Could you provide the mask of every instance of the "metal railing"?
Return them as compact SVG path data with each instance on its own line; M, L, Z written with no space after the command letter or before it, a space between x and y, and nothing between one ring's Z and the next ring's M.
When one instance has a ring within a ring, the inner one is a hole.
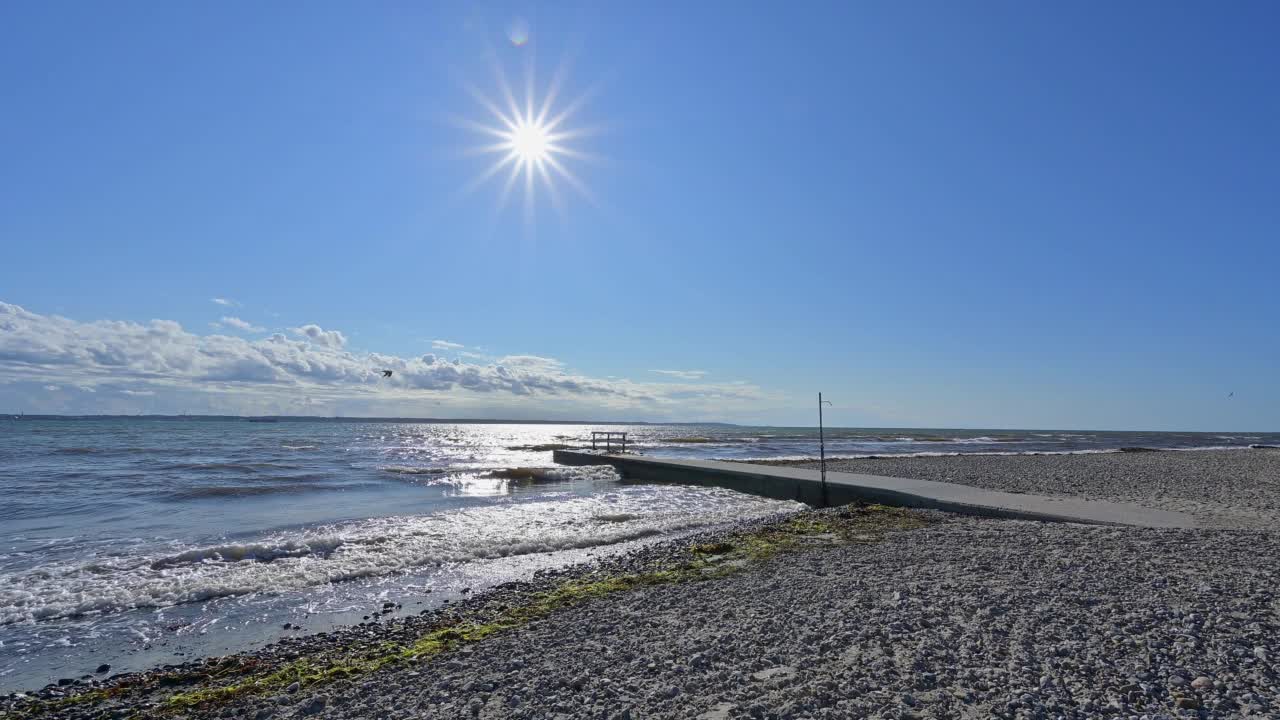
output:
M612 453L615 443L620 443L621 452L626 453L627 432L592 431L592 451L599 450L599 444L604 444L606 452Z

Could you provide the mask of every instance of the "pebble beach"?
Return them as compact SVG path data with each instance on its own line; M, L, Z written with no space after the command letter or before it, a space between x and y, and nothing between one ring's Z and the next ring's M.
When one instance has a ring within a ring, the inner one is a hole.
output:
M1280 713L1280 534L1265 520L1280 504L1275 492L1280 452L1230 451L1038 456L984 456L834 461L843 468L1016 490L1125 500L1190 510L1207 521L1203 530L1157 530L970 518L938 513L869 508L804 511L727 526L503 586L448 608L419 615L391 607L382 619L323 635L301 637L251 653L8 696L8 717L483 718L1074 718L1273 717ZM383 663L387 646L415 648ZM1232 494L1253 509L1231 514Z
M1163 451L1141 450L1120 452L1086 453L881 457L827 460L828 470L945 482L987 489L1047 496L1071 496L1089 499L1128 502L1158 509L1187 512L1205 527L1271 529L1280 528L1280 448L1246 449ZM817 469L817 460L762 461L763 463Z

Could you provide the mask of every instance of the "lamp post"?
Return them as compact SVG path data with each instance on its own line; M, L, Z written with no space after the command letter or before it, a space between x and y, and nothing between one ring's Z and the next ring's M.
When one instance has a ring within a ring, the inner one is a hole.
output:
M823 404L830 405L830 401L823 401L821 391L818 395L819 424L820 434L820 474L821 480L822 502L824 507L828 505L828 497L826 476L825 455L825 445L823 415Z

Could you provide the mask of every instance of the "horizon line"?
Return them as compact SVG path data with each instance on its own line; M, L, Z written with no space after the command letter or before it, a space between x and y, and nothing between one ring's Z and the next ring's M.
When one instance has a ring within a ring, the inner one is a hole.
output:
M245 420L252 419L269 419L289 421L339 421L415 423L505 424L618 425L716 425L736 427L807 428L817 429L819 425L781 425L749 424L709 420L675 421L555 419L525 419L495 418L383 416L251 415L210 414L47 414L29 414L21 413L10 418L62 420L129 419ZM914 431L937 430L1009 432L1013 431L1122 433L1246 434L1279 434L1277 430L1162 430L1140 429L1062 428L971 427L922 426L852 426L828 425L830 430L903 430Z

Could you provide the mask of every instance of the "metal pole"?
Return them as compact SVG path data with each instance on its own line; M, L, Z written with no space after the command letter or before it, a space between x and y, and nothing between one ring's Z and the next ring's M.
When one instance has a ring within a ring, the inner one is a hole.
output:
M820 436L820 468L822 495L822 502L825 507L828 503L828 499L825 460L825 444L823 420L823 405L822 392L818 393L818 401Z

